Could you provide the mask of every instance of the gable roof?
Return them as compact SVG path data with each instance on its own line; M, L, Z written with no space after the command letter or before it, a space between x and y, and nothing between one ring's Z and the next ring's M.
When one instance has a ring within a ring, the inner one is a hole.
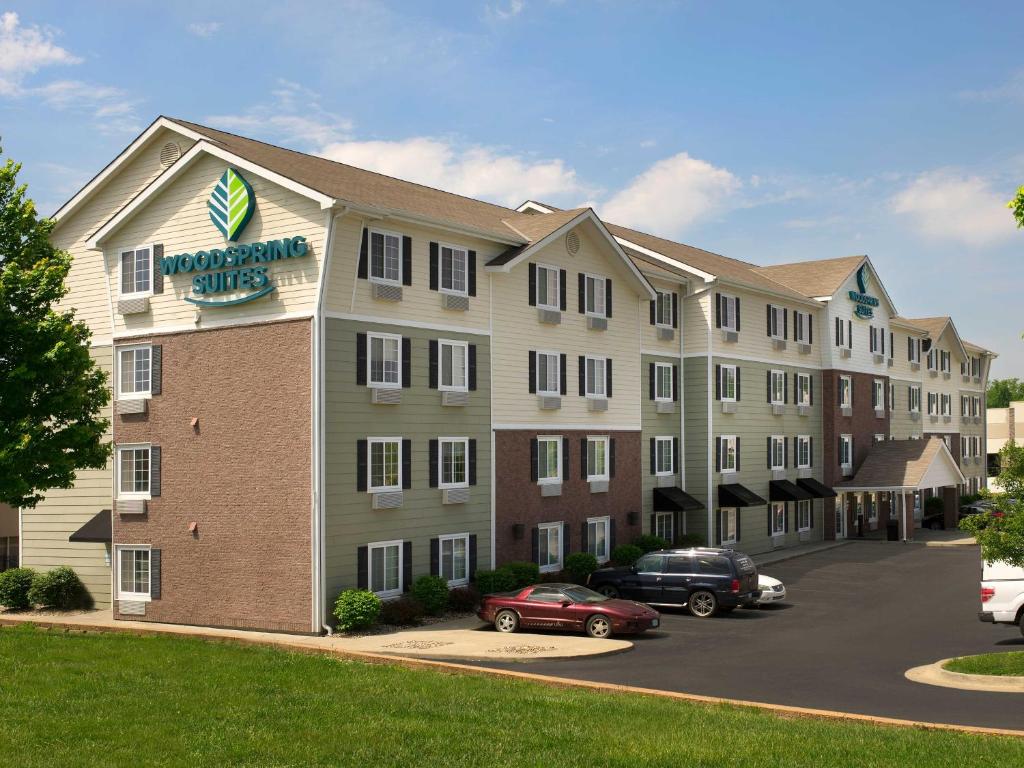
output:
M967 357L963 343L950 316L938 316L937 317L915 318L904 318L908 322L926 332L931 340L937 341L945 331L947 327L952 329L955 341L959 347L963 357Z
M998 357L998 354L988 349L967 340L961 340L965 350L979 353L993 357Z
M866 258L865 254L827 259L772 265L753 268L758 272L795 289L808 296L815 297L832 296Z
M941 437L932 437L927 439L911 440L892 440L879 442L872 445L866 458L852 479L838 483L833 487L845 490L901 488L899 489L918 489L935 462L944 463L951 476L955 476L957 484L967 482Z

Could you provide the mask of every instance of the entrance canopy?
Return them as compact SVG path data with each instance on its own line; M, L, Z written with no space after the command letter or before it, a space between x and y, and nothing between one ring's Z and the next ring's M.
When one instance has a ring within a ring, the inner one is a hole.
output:
M809 493L815 498L833 498L837 496L836 491L813 478L800 478L796 481L798 486Z
M763 506L767 504L766 500L751 491L741 484L735 483L733 484L720 484L718 487L718 499L720 507L738 507Z
M775 502L790 502L810 500L813 498L812 494L802 488L787 480L776 480L769 483L769 500Z
M69 536L69 542L108 543L112 543L112 529L111 510L107 509L98 513L75 532Z
M705 508L702 503L678 487L653 488L653 510L657 512L699 510Z
M867 457L853 478L835 485L835 489L840 492L881 491L894 491L911 492L922 489L962 485L966 480L943 440L937 436L924 440L903 440L878 442L873 444Z

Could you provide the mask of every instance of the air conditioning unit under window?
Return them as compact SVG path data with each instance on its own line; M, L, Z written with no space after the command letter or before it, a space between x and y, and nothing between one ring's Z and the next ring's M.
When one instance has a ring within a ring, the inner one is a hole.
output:
M375 404L395 405L401 403L402 389L391 387L373 387L371 390L371 402Z

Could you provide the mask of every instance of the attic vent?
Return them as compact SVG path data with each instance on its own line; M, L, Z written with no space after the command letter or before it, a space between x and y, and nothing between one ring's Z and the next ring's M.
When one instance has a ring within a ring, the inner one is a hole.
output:
M580 241L579 236L576 231L571 231L566 236L566 248L569 254L575 255L579 252L580 246Z
M173 142L168 142L161 148L160 155L160 165L165 168L170 166L180 157L181 153L179 145Z

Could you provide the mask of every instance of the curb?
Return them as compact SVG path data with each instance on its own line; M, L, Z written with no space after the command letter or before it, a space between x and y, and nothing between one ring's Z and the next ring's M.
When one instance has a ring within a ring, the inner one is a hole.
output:
M156 629L122 628L99 625L71 625L56 621L25 622L0 617L0 626L16 626L29 623L42 628L69 631L130 634L140 636L166 635L198 638L241 645L256 646L377 664L394 665L412 669L430 669L444 672L530 681L554 687L584 689L613 693L627 693L711 705L725 705L773 713L780 716L852 722L873 725L983 735L1005 736L1024 739L1024 730L961 725L912 720L767 703L580 680L510 670L492 669L452 662L330 649L316 646L283 644L267 638L230 637L197 630L187 633Z
M1002 693L1024 693L1024 677L968 674L956 672L946 669L944 665L954 659L941 659L934 663L909 669L904 673L907 679L918 683L963 690Z

